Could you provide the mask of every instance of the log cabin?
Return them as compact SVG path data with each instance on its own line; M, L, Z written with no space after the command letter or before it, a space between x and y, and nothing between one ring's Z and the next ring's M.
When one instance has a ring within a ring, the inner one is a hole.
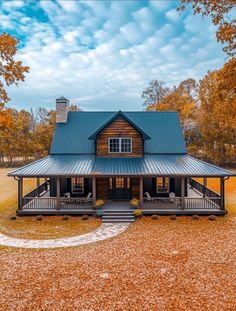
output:
M186 146L177 112L151 112L137 111L133 112L111 111L95 112L69 111L69 102L66 98L62 97L56 100L56 126L50 152L48 156L10 172L8 176L13 176L18 182L18 215L68 215L97 214L96 202L100 199L105 203L99 209L104 221L133 221L133 208L130 204L130 200L136 198L138 202L138 208L142 210L144 215L160 214L193 215L191 214L207 215L212 214L224 216L227 212L225 208L225 180L234 174L227 170L202 161L187 154ZM28 194L23 193L23 183L26 178L36 178L36 188ZM208 188L207 184L208 178L218 178L220 183L220 189L218 193Z

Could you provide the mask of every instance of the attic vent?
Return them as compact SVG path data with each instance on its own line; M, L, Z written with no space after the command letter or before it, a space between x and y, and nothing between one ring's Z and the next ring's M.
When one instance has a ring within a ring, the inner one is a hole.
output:
M67 117L69 104L69 100L64 97L59 97L61 98L56 99L56 123L66 123L67 121Z

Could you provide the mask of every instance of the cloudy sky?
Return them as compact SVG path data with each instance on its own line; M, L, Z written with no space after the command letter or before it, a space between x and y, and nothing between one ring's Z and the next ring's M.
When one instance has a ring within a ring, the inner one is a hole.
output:
M157 0L151 1L131 0L107 1L103 0L89 1L51 1L47 0L35 1L0 1L0 32L5 31L17 36L20 40L18 58L31 67L25 82L18 87L11 87L7 89L12 101L7 105L18 109L42 106L46 108L54 108L56 97L65 96L85 110L138 110L143 109L141 95L142 91L151 79L159 79L164 81L169 85L178 84L181 80L191 77L197 79L201 78L209 69L219 68L225 62L225 56L215 38L215 28L208 19L203 19L199 16L194 16L190 8L182 14L176 11L179 1Z

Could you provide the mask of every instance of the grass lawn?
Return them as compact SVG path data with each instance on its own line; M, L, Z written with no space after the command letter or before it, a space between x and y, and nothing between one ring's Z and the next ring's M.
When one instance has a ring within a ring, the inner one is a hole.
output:
M43 221L37 221L35 217L18 217L17 220L10 220L10 217L14 215L17 207L17 181L12 178L6 176L10 169L2 168L0 170L0 224L1 232L14 237L34 239L46 239L64 237L72 236L82 234L94 230L100 226L101 222L98 220L90 217L89 220L81 220L81 217L70 217L68 221L62 220L62 216L51 216L43 217ZM24 181L24 193L28 192L36 187L36 183L35 179L26 179Z
M209 221L207 217L202 217L198 220L194 220L190 217L178 217L175 221L163 216L158 220L153 220L147 217L140 219L133 224L122 234L113 239L74 248L70 248L38 250L7 248L0 248L0 310L8 311L41 310L71 311L78 310L101 311L112 310L182 311L234 311L236 303L236 241L235 237L236 233L236 179L230 179L227 183L227 206L231 213L224 217L218 217L216 221ZM39 223L32 219L36 229ZM8 213L4 209L5 217ZM9 228L5 221L5 228ZM28 229L25 223L24 230Z

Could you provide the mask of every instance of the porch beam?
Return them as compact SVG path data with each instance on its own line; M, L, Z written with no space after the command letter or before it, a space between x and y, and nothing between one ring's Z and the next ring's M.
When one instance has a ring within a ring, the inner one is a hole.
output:
M23 202L22 203L23 191L23 178L21 177L19 177L18 184L18 210L22 210Z
M184 200L185 194L185 179L183 176L181 179L181 203L182 209L185 209L185 204Z
M140 190L139 188L140 196L139 200L140 202L140 208L144 207L143 206L143 177L140 177Z
M59 211L60 207L60 178L56 178L56 189L57 203L57 208Z
M93 206L95 206L96 202L96 179L94 176L92 179L92 190L93 202Z
M220 177L220 199L221 197L220 202L220 209L223 210L225 209L225 182L224 177Z

